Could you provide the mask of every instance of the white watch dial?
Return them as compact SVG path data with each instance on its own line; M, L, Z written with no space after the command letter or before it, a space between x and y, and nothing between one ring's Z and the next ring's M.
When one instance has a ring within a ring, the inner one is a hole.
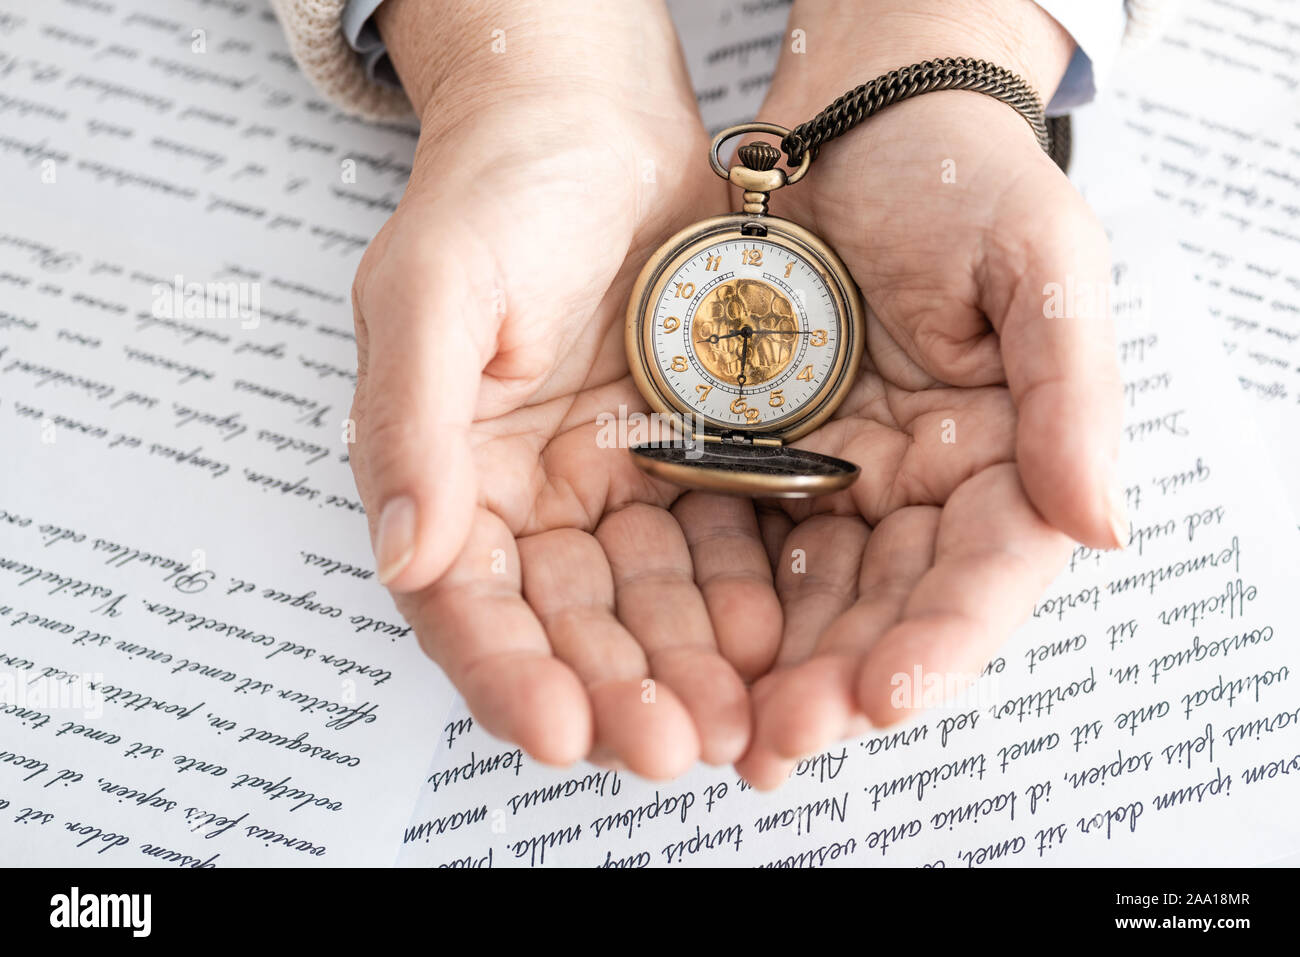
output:
M700 250L670 275L646 320L653 323L650 360L682 406L720 426L740 430L771 430L803 417L817 403L828 386L844 343L844 331L832 292L816 268L799 252L763 238L730 238Z

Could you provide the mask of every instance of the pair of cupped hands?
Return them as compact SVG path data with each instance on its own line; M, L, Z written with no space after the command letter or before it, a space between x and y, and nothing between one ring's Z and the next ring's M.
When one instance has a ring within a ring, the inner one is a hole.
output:
M1120 426L1120 382L1108 314L1046 315L1049 285L1106 288L1110 263L1104 233L1014 109L975 92L930 93L891 107L823 149L803 182L774 194L772 212L812 229L845 260L867 303L867 351L850 394L831 420L796 445L856 462L862 475L848 491L810 500L761 501L683 490L642 474L624 449L600 447L597 415L648 409L629 374L624 348L625 305L635 276L662 240L689 223L738 208L707 162L708 143L672 24L660 0L597 4L576 0L386 0L378 24L423 126L408 191L365 255L353 286L359 360L352 465L370 520L378 570L427 653L446 671L481 726L547 764L586 760L658 779L679 775L698 761L734 767L758 788L777 787L800 758L938 703L923 690L978 675L1064 564L1075 540L1100 549L1121 546L1128 532L1115 470ZM849 4L798 1L792 8L782 56L759 119L793 128L851 87L898 66L941 56L977 56L1011 68L1049 98L1074 51L1070 36L1029 0L886 0Z

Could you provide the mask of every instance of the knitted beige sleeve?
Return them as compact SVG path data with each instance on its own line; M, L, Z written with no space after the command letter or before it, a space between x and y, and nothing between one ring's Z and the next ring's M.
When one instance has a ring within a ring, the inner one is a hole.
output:
M348 0L269 0L283 27L296 62L319 91L346 112L371 119L391 119L411 116L412 108L403 91L377 83L367 76L361 59L346 42L341 27L341 17ZM1163 0L1125 0L1127 19L1125 45L1140 45L1151 38L1171 11L1172 5Z
M269 0L285 32L294 59L307 77L322 94L343 110L354 115L377 120L409 117L413 112L410 102L402 90L377 83L367 76L362 60L347 42L341 28L341 19L347 0Z

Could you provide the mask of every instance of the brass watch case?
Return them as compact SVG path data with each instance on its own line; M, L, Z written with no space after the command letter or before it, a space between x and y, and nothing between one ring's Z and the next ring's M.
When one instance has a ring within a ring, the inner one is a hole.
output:
M638 389L655 411L679 424L682 416L707 423L703 434L695 437L709 448L715 442L765 448L780 447L816 429L830 417L846 397L862 361L866 330L861 295L846 267L831 248L811 232L790 221L766 215L737 213L705 219L679 231L658 248L642 269L633 286L626 314L625 343L629 368ZM653 360L651 309L677 270L706 247L732 240L762 240L787 248L810 264L828 286L843 342L828 377L803 414L776 425L721 422L702 415L674 395ZM857 478L858 468L841 460L822 456L830 466L829 471L799 467L812 453L791 451L778 474L756 460L773 453L757 453L753 471L738 463L716 468L705 462L672 461L638 454L637 465L656 477L691 487L761 496L804 497L831 492L848 486ZM730 460L744 454L729 446L725 455Z

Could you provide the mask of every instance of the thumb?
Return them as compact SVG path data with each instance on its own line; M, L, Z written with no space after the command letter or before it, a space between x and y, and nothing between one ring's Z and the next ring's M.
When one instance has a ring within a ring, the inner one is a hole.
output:
M363 366L358 383L357 421L358 483L368 512L379 582L398 592L418 591L439 579L465 544L475 511L477 490L470 434L482 373L495 338L496 318L491 296L483 297L472 286L465 264L457 261L457 248L443 247L414 257L385 255L381 266L361 281L355 298L358 330L364 329Z
M1000 318L999 331L1007 381L1018 410L1017 453L1022 479L1030 499L1049 523L1087 545L1103 548L1123 547L1129 537L1125 503L1117 469L1121 430L1122 388L1109 305L1110 257L1104 233L1082 200L1053 168L1048 175L1057 181L1026 198L1014 218L1026 226L1019 247L997 264L1009 287L988 312Z

